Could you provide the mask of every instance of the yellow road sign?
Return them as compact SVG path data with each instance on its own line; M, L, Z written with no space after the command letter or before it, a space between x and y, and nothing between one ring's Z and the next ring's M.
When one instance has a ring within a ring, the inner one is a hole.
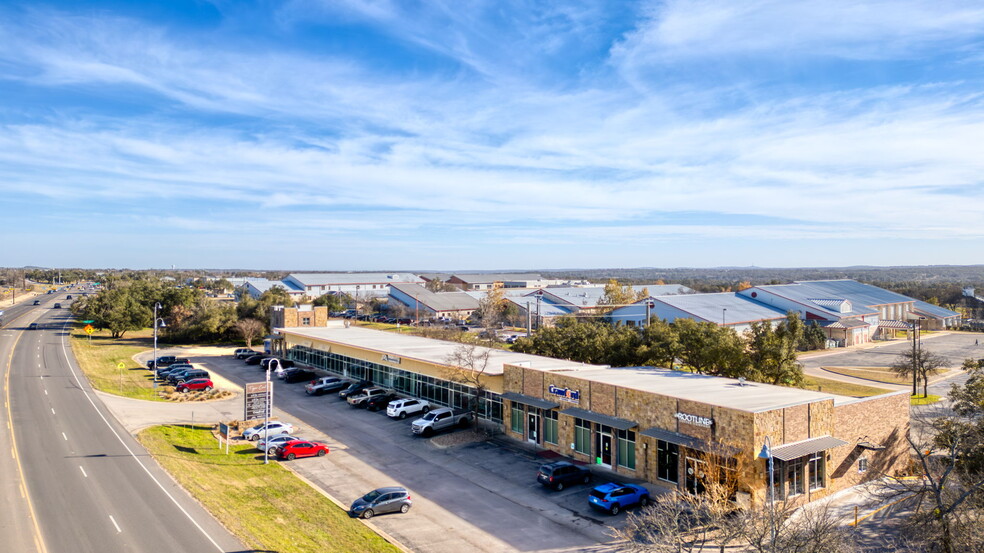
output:
M91 335L95 330L93 326L88 324L84 327L84 331L88 334Z
M124 369L125 367L125 363L121 362L117 365L118 370L119 369Z

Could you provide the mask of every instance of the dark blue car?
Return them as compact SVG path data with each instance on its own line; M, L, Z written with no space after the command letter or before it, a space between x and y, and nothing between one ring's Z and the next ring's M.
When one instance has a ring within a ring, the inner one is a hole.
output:
M616 515L624 508L637 504L643 507L649 504L650 498L649 491L645 488L638 485L614 482L600 485L594 488L589 494L589 502L591 506L605 511L612 515Z

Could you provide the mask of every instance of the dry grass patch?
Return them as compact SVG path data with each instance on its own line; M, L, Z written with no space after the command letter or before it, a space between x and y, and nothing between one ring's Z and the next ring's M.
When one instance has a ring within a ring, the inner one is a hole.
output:
M823 369L836 374L855 377L888 384L893 384L904 385L912 382L911 378L901 377L895 373L888 367L832 367L824 366Z
M291 553L398 552L397 548L382 538L276 462L264 465L261 454L251 445L238 445L231 447L229 456L219 447L210 427L196 426L157 426L141 432L137 438L169 473L250 549ZM306 459L298 462L326 462L326 459Z
M133 360L133 356L153 347L152 330L148 329L142 331L128 332L121 338L112 338L107 330L96 331L90 338L83 331L81 325L77 325L71 329L70 343L83 373L87 376L92 386L101 391L126 397L149 400L163 400L154 392L153 373ZM119 363L123 363L123 369L119 368Z
M891 390L818 377L810 376L804 376L804 383L803 387L807 389L821 391L827 393L852 397L868 397L882 394L889 393Z

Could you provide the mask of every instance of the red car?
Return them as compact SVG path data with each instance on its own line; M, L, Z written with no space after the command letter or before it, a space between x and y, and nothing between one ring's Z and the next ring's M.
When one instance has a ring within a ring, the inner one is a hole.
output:
M323 444L316 442L299 440L283 444L278 450L277 454L280 459L292 460L298 457L305 457L316 456L321 457L325 455L329 452L329 448Z
M214 386L212 381L207 378L201 378L199 379L193 379L180 384L176 387L176 391L179 392L197 391L199 390L209 392Z

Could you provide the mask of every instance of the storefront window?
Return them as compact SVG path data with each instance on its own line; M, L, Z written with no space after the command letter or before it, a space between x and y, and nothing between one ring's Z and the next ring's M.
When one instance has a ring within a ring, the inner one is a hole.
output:
M635 471L635 432L618 430L618 452L617 459L618 465Z
M825 470L824 463L824 452L819 452L809 456L808 466L810 490L816 490L824 487L824 474Z
M804 493L804 477L803 479L804 466L803 457L795 460L785 463L786 484L786 496L789 497Z
M588 421L581 419L575 419L575 439L574 443L576 452L588 455L590 455L591 423Z
M544 441L548 443L555 444L559 444L558 429L558 413L554 410L543 410L543 431Z
M523 425L524 413L522 408L517 404L513 403L511 410L511 430L516 433L523 434Z
M679 445L659 440L657 442L657 477L662 480L674 483L678 483L679 450Z

